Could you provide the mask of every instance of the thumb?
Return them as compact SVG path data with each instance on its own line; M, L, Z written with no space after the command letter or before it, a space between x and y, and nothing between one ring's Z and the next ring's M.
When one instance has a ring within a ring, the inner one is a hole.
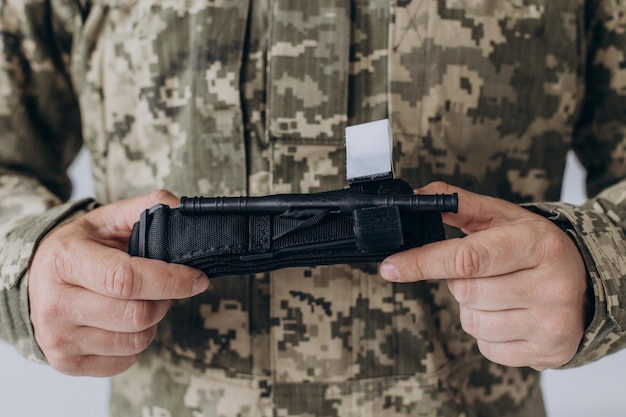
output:
M470 234L505 224L514 221L528 211L517 205L504 200L488 196L477 194L443 182L434 182L415 190L415 193L425 194L444 193L457 193L458 197L459 205L457 213L442 213L443 222L448 225L459 228L466 234Z
M104 236L108 236L112 238L116 238L128 239L134 225L139 219L142 212L158 204L162 204L174 207L178 206L180 200L175 195L168 191L164 190L158 190L144 195L101 206L83 217Z

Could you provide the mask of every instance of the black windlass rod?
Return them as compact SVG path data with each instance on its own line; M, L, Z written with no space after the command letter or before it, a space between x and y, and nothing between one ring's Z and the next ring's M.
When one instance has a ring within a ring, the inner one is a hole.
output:
M350 213L357 209L369 207L396 206L403 210L418 211L452 212L456 213L458 209L458 194L428 194L406 195L402 194L376 195L343 192L336 193L308 194L284 194L256 197L181 197L179 210L185 214L202 214L211 213L215 214L238 213L281 213L291 209L327 209L334 212Z

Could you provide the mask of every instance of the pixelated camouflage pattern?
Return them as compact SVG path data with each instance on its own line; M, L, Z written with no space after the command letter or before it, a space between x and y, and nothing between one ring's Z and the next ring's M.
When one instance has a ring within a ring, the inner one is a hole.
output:
M380 0L260 1L86 0L0 0L3 53L0 89L1 170L38 205L8 206L1 202L3 245L17 245L11 252L2 252L2 271L4 289L1 313L24 316L24 305L12 305L6 291L24 287L23 275L37 235L53 223L45 210L70 194L64 170L80 145L77 96L82 119L82 137L90 153L98 200L105 203L165 187L179 194L233 195L321 191L345 187L344 126L389 116L394 130L396 175L418 186L437 179L520 203L558 200L567 150L574 149L588 170L590 195L617 184L582 208L553 203L529 205L571 231L585 257L595 297L595 315L572 365L584 364L624 346L624 241L626 154L623 114L626 103L624 4L617 0ZM538 374L530 369L501 367L482 358L473 340L459 327L458 308L443 282L393 285L377 277L375 266L365 270L344 266L290 269L266 274L215 279L206 294L174 303L153 345L129 371L112 379L111 416L365 416L369 415L458 416L543 416ZM30 330L25 320L14 325L26 336ZM15 341L3 327L3 338Z
M566 367L577 366L603 357L626 347L626 342L623 337L626 331L626 261L623 255L626 251L626 239L624 233L626 229L626 189L621 183L604 190L593 200L585 205L590 209L582 212L577 208L563 203L537 203L531 209L550 218L565 229L570 230L578 243L589 273L595 297L595 307L591 322L579 348L579 353ZM596 259L606 259L611 261L599 263ZM606 222L607 216L612 222Z
M44 2L15 2L8 4L2 0L0 4L0 47L2 54L0 61L0 199L0 237L0 338L12 343L25 356L38 362L44 359L35 342L29 316L27 277L27 270L33 251L41 237L55 225L72 213L80 211L84 203L59 204L70 196L71 186L65 171L82 145L80 119L76 97L70 86L70 79L66 66L69 62L69 50L60 45L53 56L48 48L35 40L45 38L48 34L38 26L47 27L46 16L67 22L66 17L75 15L72 9L65 8L65 17L47 11ZM63 33L63 24L53 28ZM31 19L35 24L22 24Z

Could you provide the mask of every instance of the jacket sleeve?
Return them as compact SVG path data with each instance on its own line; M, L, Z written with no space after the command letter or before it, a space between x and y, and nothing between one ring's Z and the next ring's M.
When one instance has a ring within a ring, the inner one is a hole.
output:
M626 119L626 21L623 15L626 10L621 2L592 0L586 2L587 58L584 75L585 96L572 144L574 150L587 170L587 190L590 200L580 208L562 203L543 203L532 205L532 209L550 218L570 234L577 243L586 264L593 300L589 323L577 354L566 367L578 366L595 360L626 347Z
M44 359L35 343L29 317L27 278L28 267L37 244L47 231L87 208L88 201L67 203L72 188L66 170L82 145L77 99L73 91L68 70L71 48L72 2L39 0L30 1L0 0L0 128L0 284L0 338L14 345L24 355L32 359Z

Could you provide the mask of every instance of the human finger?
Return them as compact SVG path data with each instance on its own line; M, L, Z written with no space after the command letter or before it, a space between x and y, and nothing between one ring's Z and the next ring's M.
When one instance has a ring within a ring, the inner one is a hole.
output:
M444 224L459 228L468 234L483 230L492 228L501 224L516 221L521 217L531 213L526 210L513 203L500 199L471 192L444 182L434 182L415 190L416 193L432 194L441 193L457 193L459 204L457 213L442 213Z
M89 327L115 332L137 332L145 330L160 322L167 312L171 304L171 300L122 300L104 296L78 287L72 287L66 294L62 302L65 307L57 307L57 311L62 308L66 310L65 315L73 317L73 322L76 326Z
M515 309L495 311L485 311L468 308L460 305L460 320L465 331L476 339L494 343L521 340L527 340L543 347L543 351L549 352L561 345L567 345L566 341L572 338L578 340L580 336L571 330L577 328L578 318L562 307L553 312L547 308L533 309Z
M381 263L380 272L383 277L389 281L410 282L431 279L447 279L484 277L497 276L534 267L539 264L542 258L542 253L534 243L536 236L531 228L510 226L502 226L470 235L460 239L453 239L437 242L391 255Z
M533 336L535 325L532 315L527 309L516 309L493 311L487 311L470 308L460 305L460 320L463 330L476 339L482 340L486 342L497 342L499 343L523 340L527 340Z
M544 287L535 284L536 274L534 270L523 270L512 273L493 277L452 279L447 280L448 288L458 303L470 308L487 311L497 311L509 309L531 308L544 301L547 295Z
M178 206L179 200L175 195L168 191L164 190L157 190L147 194L132 198L104 205L86 214L81 220L88 222L91 227L99 234L106 238L113 239L128 239L134 225L139 219L142 212L158 204L164 204L173 207Z
M39 341L47 348L46 358L53 367L61 366L65 363L77 360L81 357L96 355L97 356L123 357L136 356L145 350L156 336L157 325L138 332L112 332L85 326L74 327L63 332L49 332L45 330L39 332Z
M528 340L518 340L503 342L491 342L478 339L477 344L479 350L483 356L495 363L506 366L515 367L530 367L538 371L542 371L547 369L561 366L569 362L575 353L577 345L572 345L562 344L551 349L545 349L545 347Z
M132 257L124 252L101 245L96 242L80 242L70 241L68 247L79 246L72 250L54 255L56 272L63 281L69 284L82 287L103 295L118 299L155 300L178 299L187 298L203 292L208 286L209 282L206 276L202 271L183 265L138 257Z
M134 356L140 354L150 345L157 333L157 324L141 331L135 332L118 332L108 331L90 327L80 327L76 328L71 338L73 342L70 349L64 352L65 355L85 356L90 355L117 357Z
M125 371L137 362L138 355L124 356L118 356L85 355L83 356L65 356L58 359L45 357L54 369L63 374L71 376L106 377L111 377L119 374Z

